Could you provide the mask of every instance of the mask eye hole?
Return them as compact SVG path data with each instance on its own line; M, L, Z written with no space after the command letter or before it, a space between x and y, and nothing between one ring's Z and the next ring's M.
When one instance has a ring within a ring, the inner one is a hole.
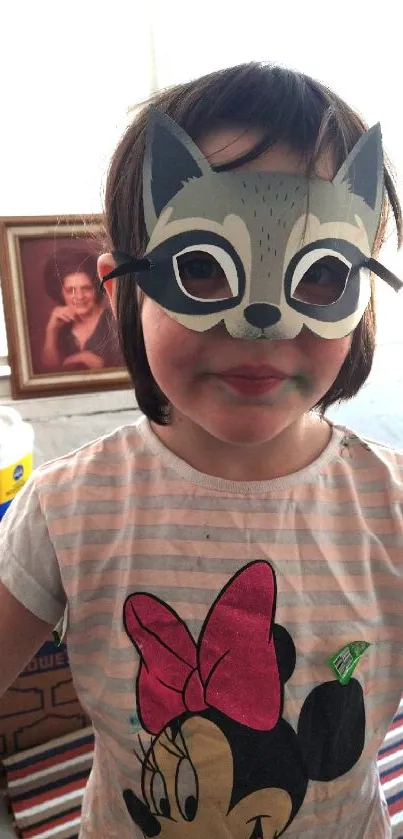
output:
M202 245L197 248L191 247L185 249L173 257L174 272L178 283L182 290L187 296L197 300L228 300L238 295L238 279L236 267L229 254L220 247L209 245Z
M338 301L344 292L350 272L351 264L340 254L316 249L305 254L295 268L291 288L291 295L295 300L314 305L329 305Z

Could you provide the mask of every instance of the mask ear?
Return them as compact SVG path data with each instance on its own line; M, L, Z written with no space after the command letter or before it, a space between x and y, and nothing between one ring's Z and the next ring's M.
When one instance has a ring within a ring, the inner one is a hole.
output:
M364 134L358 141L333 179L334 186L347 182L350 192L362 198L365 202L374 212L378 221L380 216L384 185L382 137L380 124L377 124Z
M147 231L150 236L161 213L171 199L182 187L185 182L193 178L199 178L204 174L211 173L211 167L201 152L184 130L179 127L173 120L157 108L152 107L149 112L146 144L143 168L143 194L144 212Z

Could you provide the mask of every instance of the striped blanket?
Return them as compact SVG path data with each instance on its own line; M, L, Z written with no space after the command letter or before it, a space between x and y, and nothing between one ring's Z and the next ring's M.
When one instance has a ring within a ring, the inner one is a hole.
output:
M21 839L49 839L54 836L60 839L71 839L78 837L83 793L91 768L93 758L94 740L92 728L88 727L49 742L43 745L17 754L4 761L9 801L15 827Z
M403 839L403 699L397 713L384 741L383 745L378 754L378 765L381 781L388 806L393 828L393 839Z
M4 760L10 808L16 830L21 839L73 839L78 838L83 793L92 763L94 742L92 728L88 727ZM378 762L381 779L390 812L393 828L393 839L403 839L403 701L380 751Z

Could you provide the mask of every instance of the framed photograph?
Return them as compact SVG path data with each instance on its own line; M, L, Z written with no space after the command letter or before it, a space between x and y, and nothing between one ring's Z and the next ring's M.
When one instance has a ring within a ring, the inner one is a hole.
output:
M68 216L63 218L49 217L0 218L0 274L12 379L12 393L15 398L23 398L125 387L129 387L129 379L119 348L115 323L106 297L99 289L96 266L98 256L102 249L102 226L100 217Z

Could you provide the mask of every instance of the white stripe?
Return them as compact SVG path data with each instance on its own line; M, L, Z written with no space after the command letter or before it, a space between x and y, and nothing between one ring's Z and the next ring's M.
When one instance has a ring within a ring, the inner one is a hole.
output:
M403 811L399 811L391 817L391 822L392 826L394 826L399 825L402 821L403 823Z
M394 787L397 787L402 785L403 776L401 775L400 775L395 778L390 780L390 781L383 782L382 785L386 797L389 797L387 796L388 790L390 795Z
M69 822L65 822L61 825L47 830L39 834L35 834L34 839L48 839L48 837L52 837L56 836L67 828L72 828L76 827L79 828L81 822L81 818L76 818Z
M26 785L26 784L41 778L45 778L47 775L51 775L60 770L69 769L71 766L83 763L88 760L93 760L94 750L87 753L60 763L55 764L37 772L30 774L18 779L16 779L8 783L8 787L11 789Z
M392 763L396 762L397 763L399 759L403 758L403 748L402 748L388 755L381 757L383 758L378 758L377 763L379 769L381 769L387 765L388 763ZM403 768L402 771L403 774Z
M395 738L399 739L399 734L402 738L403 736L403 724L398 727L388 731L383 742L386 743Z
M79 800L83 798L84 788L70 793L68 793L51 800L49 799L42 804L29 808L20 812L15 813L15 817L17 821L35 815L40 814L46 810L50 810L52 807L56 807L59 804L77 799Z

